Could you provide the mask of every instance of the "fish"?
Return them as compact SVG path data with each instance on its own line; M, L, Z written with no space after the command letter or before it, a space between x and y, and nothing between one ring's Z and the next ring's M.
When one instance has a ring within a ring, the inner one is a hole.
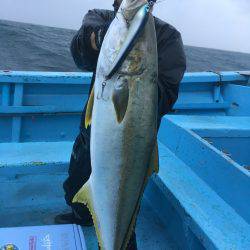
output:
M123 0L119 10L111 24L105 36L98 59L95 82L88 101L85 120L85 127L91 125L91 135L90 142L91 164L92 171L89 179L73 198L73 202L84 203L88 208L92 216L100 250L125 250L128 244L135 226L138 213L144 190L151 175L158 172L159 165L157 139L158 89L158 65L157 44L154 20L153 16L150 12L143 29L117 70L109 78L108 76L125 42L131 34L131 28L139 10L149 2L145 0Z

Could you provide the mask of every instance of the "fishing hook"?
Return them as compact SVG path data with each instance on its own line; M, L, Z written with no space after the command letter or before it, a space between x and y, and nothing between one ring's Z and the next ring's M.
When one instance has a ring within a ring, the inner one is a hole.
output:
M107 84L108 83L104 80L102 84L102 86L101 95L98 91L97 98L98 100L102 99L102 100L106 101L110 98L105 98L104 95L104 90Z

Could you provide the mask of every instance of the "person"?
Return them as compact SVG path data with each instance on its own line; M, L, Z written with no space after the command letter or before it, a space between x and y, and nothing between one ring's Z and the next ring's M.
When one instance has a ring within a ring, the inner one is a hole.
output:
M172 26L154 16L157 39L158 53L158 87L159 91L158 114L158 127L160 124L161 118L171 110L178 97L179 85L184 73L186 69L186 61L181 34ZM54 221L59 224L73 223L88 226L93 224L89 211L83 204L71 203L74 196L89 178L91 173L90 156L90 133L91 127L85 128L84 124L86 105L82 114L80 126L80 132L75 141L73 148L69 166L68 177L63 185L65 193L65 198L66 202L72 209L72 213L57 215ZM106 33L110 24L114 18L122 0L115 0L113 6L115 11L95 9L88 11L83 20L81 28L74 37L71 44L71 52L74 60L77 67L84 71L92 71L94 72L90 88L91 92L95 79L95 74L99 52ZM127 249L131 250L137 249L135 232L133 233Z

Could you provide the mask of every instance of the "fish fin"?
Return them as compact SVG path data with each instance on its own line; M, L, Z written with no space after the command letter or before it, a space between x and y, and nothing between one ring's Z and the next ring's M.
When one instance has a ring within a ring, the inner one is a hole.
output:
M159 171L159 154L158 147L158 143L156 140L155 146L152 153L149 167L148 177L149 177L154 173L158 173Z
M89 97L86 111L85 118L85 128L87 129L88 127L91 123L92 118L92 114L94 102L94 87L93 85L91 92L90 97Z
M115 113L116 111L116 116L118 123L121 123L123 120L125 116L128 105L129 95L129 90L127 81L123 81L119 86L115 86L115 88L113 92L112 99L114 105Z
M101 236L101 234L98 224L99 226L99 221L96 213L94 209L92 198L91 189L89 181L87 183L82 186L82 187L77 193L74 197L72 201L74 203L82 203L86 205L89 210L90 213L93 221L99 245L101 250L105 249L104 246Z
M136 206L135 211L131 220L131 221L126 237L126 239L125 239L121 248L121 250L126 250L131 237L134 230L135 229L136 219L139 212L141 197L140 197L138 201ZM142 196L141 194L140 196ZM144 189L143 190L144 192Z
M130 239L132 235L132 233L135 227L137 215L138 215L141 201L142 199L145 188L152 173L152 172L157 171L157 168L155 168L149 167L142 186L138 200L129 226L126 236L126 237L123 242L121 249L124 250L126 250ZM158 156L158 144L157 141L155 147L154 151L156 152L155 155L155 157L157 153ZM158 158L154 158L156 159ZM151 164L150 166L152 166Z
M90 199L90 189L89 182L87 182L87 183L83 185L81 189L77 192L73 198L72 202L75 203L82 203L86 205Z

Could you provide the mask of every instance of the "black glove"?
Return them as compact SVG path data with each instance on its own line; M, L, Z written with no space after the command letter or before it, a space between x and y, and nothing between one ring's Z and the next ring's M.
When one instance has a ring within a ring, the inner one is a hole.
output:
M105 36L109 27L111 23L112 22L108 22L106 23L101 27L99 27L99 29L95 31L95 40L96 46L98 49L99 50L100 50Z
M107 31L111 23L111 21L109 22L107 22L100 26L94 28L90 26L86 27L84 27L84 39L85 43L89 49L93 49L91 43L91 36L94 31L95 35L95 41L97 49L100 50L101 46Z

